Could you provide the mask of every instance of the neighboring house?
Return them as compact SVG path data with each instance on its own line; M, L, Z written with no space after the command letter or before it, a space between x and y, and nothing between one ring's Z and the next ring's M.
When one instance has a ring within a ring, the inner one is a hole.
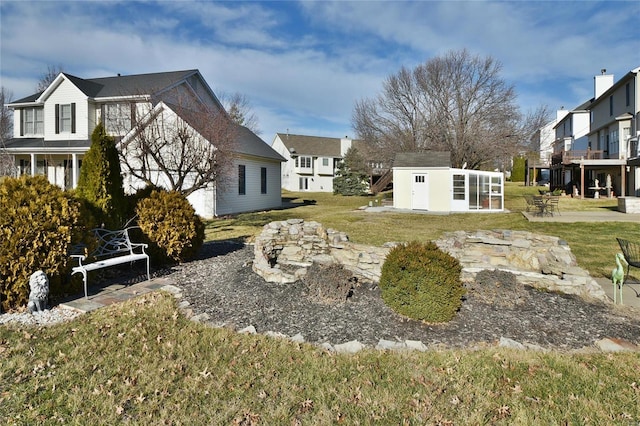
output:
M398 153L395 158L393 166L393 177L394 189L393 196L394 208L448 213L449 212L495 212L504 210L504 173L451 168L450 152L429 151L417 153Z
M528 158L528 164L529 172L527 178L527 182L531 184L535 184L540 181L549 181L549 176L552 160L552 156L554 152L554 143L556 139L556 134L555 125L569 113L569 110L561 109L556 112L556 118L547 123L534 134L531 139L533 149L537 154L537 156L533 155Z
M333 192L333 181L338 165L350 147L355 146L360 142L347 138L334 138L277 133L274 138L271 147L287 160L282 167L282 174L281 178L282 188L291 191L329 192Z
M14 111L14 137L5 143L6 152L13 156L19 174L44 175L53 183L64 189L76 188L83 157L91 145L90 136L98 122L103 122L107 131L119 141L119 147L132 137L137 123L143 122L152 114L162 113L163 117L170 117L189 123L182 110L173 106L188 99L192 108L224 111L223 107L198 70L179 71L90 79L84 79L64 73L59 74L46 90L6 105ZM205 188L192 193L189 198L197 213L206 218L235 213L281 207L280 180L280 165L284 159L250 130L237 125L233 162L233 175L228 176L224 186L212 182ZM143 184L125 173L125 192L132 193ZM204 143L215 145L217 141L208 141L200 136Z
M572 193L578 192L582 196L599 196L602 191L606 191L612 195L640 195L640 158L638 150L638 129L637 118L640 111L640 67L632 70L614 84L614 76L603 73L594 77L594 97L580 106L562 122L556 126L556 139L552 167L552 186L565 188ZM574 121L567 130L566 121L569 117Z

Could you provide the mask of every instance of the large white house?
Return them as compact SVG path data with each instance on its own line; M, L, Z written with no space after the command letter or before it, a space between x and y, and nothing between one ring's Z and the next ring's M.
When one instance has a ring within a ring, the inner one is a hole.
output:
M17 174L44 175L53 183L64 189L76 188L83 157L91 145L90 137L96 125L101 121L108 132L119 141L119 149L125 154L123 142L133 138L135 132L141 132L140 123L150 123L156 119L179 121L186 123L202 142L216 148L216 140L207 140L196 126L192 126L183 109L175 107L188 98L192 110L200 109L225 113L223 107L198 70L179 71L85 79L62 73L43 91L6 105L14 111L14 137L5 142L4 150L14 158ZM286 160L246 127L235 126L233 149L233 163L223 185L218 182L209 182L206 187L190 194L188 198L198 214L205 218L242 212L281 207L281 163ZM124 173L125 192L131 193L142 186L142 182ZM166 183L159 178L157 182L162 187Z

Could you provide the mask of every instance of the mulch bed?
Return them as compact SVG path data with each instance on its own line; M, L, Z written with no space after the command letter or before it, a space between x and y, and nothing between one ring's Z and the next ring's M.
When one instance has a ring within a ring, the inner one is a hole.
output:
M291 336L300 333L307 342L337 344L355 340L374 347L381 338L394 341L418 340L431 347L461 348L494 345L502 337L548 349L569 350L592 347L595 341L605 338L620 338L640 345L640 316L636 311L598 302L591 303L575 296L545 292L524 286L519 287L511 277L485 274L469 287L460 311L451 322L444 324L427 324L401 317L384 304L377 285L362 283L354 287L351 296L343 302L321 300L301 281L290 284L268 283L252 271L253 247L231 242L205 244L197 260L173 267L168 274L183 291L184 298L189 301L195 314L207 313L212 324L239 329L253 325L259 333L271 331Z

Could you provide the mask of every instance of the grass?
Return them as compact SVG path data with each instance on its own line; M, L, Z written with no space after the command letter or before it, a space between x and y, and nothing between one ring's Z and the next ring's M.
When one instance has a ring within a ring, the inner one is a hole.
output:
M369 350L355 355L334 355L312 346L261 336L248 336L187 321L177 310L172 296L158 292L87 314L69 323L40 328L0 327L0 355L4 358L0 370L0 418L3 424L310 424L454 424L622 424L640 420L640 383L637 376L640 354L570 354L513 351L497 349L393 353Z
M566 223L528 222L520 212L526 207L522 194L538 194L538 187L525 187L520 184L508 182L505 186L505 207L511 213L483 214L472 213L464 214L435 215L396 213L369 213L358 209L392 194L386 194L376 197L342 197L327 193L298 193L288 192L283 195L291 207L280 210L243 214L230 218L212 221L207 224L207 238L211 240L240 239L251 241L264 225L272 221L299 218L318 221L326 227L346 232L352 241L365 244L380 245L388 241L432 240L441 237L443 233L457 230L500 229L523 230L557 236L568 242L580 266L586 269L595 277L609 276L614 265L614 255L620 250L614 237L621 236L634 241L640 240L640 227L637 223L621 222L587 223ZM617 199L582 199L562 197L559 203L560 211L587 211L612 210L617 207Z
M474 350L450 350L405 353L366 351L353 355L335 355L311 346L268 337L242 335L188 321L177 309L175 300L166 293L154 293L81 316L72 322L46 327L0 325L0 424L242 424L637 424L640 420L640 353L603 354L595 352L571 353L516 351L491 347ZM209 240L236 238L250 240L269 221L299 217L347 232L354 241L371 244L395 240L433 239L452 229L523 229L566 238L582 266L598 274L607 274L616 251L614 235L624 235L630 239L640 240L639 225L622 223L576 224L528 223L517 211L525 207L520 195L536 188L507 185L505 205L514 213L470 215L373 214L357 210L375 197L336 197L330 194L284 194L291 202L291 208L211 221L207 226ZM561 199L560 210L594 210L613 207L612 201Z

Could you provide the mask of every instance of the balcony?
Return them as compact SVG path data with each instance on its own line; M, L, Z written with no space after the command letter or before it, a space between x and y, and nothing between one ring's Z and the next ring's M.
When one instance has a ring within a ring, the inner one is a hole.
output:
M590 160L605 159L604 150L573 150L571 151L564 151L560 153L554 153L552 156L552 165L565 164L570 164L582 160Z

